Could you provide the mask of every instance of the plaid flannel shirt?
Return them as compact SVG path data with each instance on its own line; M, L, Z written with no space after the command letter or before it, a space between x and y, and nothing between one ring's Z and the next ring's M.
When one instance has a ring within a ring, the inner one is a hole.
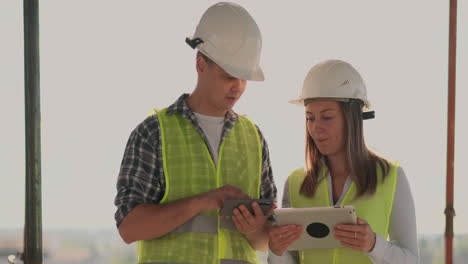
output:
M157 116L153 115L147 118L134 129L129 138L122 161L117 183L117 194L115 198L115 203L117 210L115 214L115 218L117 226L121 223L124 217L135 207L140 204L150 203L155 204L159 203L163 196L165 191L165 180L162 162L162 144L160 138L160 128ZM260 198L271 199L276 201L277 190L273 178L270 161L268 146L261 132L257 127L260 136L262 148L262 166L260 194ZM186 100L190 94L182 94L175 103L168 107L167 111L167 115L178 114L190 121L202 136L206 142L208 142L205 134L199 125L191 109L187 106ZM238 114L231 110L226 113L221 142L226 137L238 118Z

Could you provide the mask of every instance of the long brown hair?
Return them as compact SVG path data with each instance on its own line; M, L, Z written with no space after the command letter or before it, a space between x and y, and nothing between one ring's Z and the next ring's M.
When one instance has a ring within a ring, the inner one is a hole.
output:
M363 132L362 105L362 101L355 99L350 99L349 102L338 102L345 119L346 133L345 146L347 167L350 171L350 176L357 188L357 197L375 193L378 181L377 176L377 170L379 166L383 170L383 178L388 174L390 165L388 161L369 150L365 144ZM307 129L307 119L306 121L306 147L305 151L306 167L306 176L299 191L306 196L313 197L316 191L319 182L320 172L325 165L327 157L321 154Z

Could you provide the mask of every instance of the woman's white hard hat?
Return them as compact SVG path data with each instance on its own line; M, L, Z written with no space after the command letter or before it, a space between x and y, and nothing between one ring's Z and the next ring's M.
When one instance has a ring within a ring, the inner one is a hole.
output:
M367 93L365 84L360 74L353 66L346 62L339 60L327 60L316 65L309 71L304 81L301 93L298 99L292 100L289 102L295 104L304 106L306 99L317 99L321 98L334 100L345 101L351 99L358 99L362 101L365 108L370 108L370 104L367 98Z

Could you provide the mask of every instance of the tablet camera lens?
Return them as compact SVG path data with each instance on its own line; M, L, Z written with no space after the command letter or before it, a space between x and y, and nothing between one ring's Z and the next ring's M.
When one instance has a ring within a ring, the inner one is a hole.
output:
M324 224L316 222L314 223L312 223L307 226L306 230L309 235L316 238L322 238L326 237L330 233L330 229Z

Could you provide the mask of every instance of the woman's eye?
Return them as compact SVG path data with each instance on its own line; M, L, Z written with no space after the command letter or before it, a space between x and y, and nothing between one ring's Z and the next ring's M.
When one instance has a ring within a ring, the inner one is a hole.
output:
M314 121L315 119L311 117L306 117L306 120L309 121Z
M331 120L332 118L333 117L328 117L326 116L321 119L328 121L326 120Z

